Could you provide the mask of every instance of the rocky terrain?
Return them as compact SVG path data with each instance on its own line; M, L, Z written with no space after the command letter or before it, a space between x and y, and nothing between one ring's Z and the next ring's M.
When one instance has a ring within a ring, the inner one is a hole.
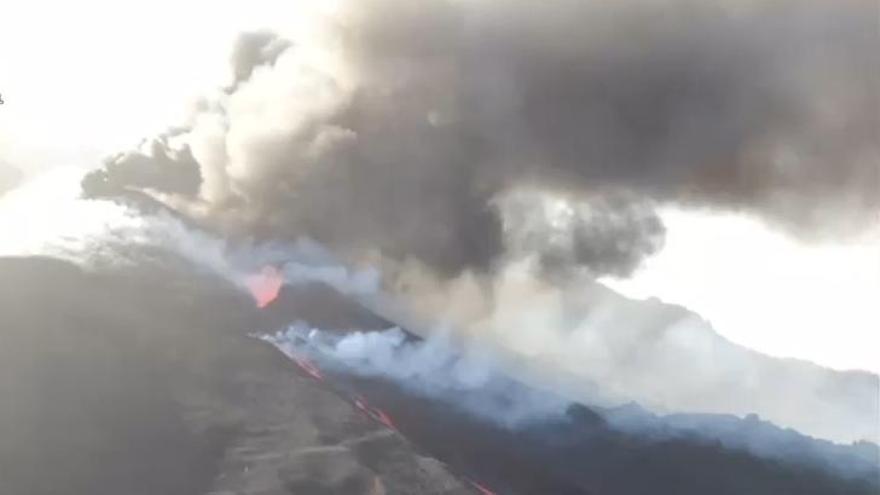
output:
M80 494L342 495L417 494L628 494L661 493L698 494L876 494L877 484L869 478L841 476L831 469L760 457L694 436L645 437L610 427L615 412L571 404L563 419L510 429L428 396L411 394L386 380L300 367L271 345L248 335L274 331L295 319L328 328L383 329L390 324L323 286L285 287L278 299L266 309L258 309L249 295L162 254L152 253L136 266L88 270L50 258L0 258L0 395L0 492L19 495ZM749 424L736 419L734 429Z
M213 280L184 271L127 270L110 274L90 274L64 262L42 258L0 259L0 316L0 395L0 493L26 495L73 494L103 495L264 494L276 493L345 494L413 493L452 494L473 493L438 461L419 454L405 439L379 425L343 399L313 383L272 347L245 335L257 320L252 300Z

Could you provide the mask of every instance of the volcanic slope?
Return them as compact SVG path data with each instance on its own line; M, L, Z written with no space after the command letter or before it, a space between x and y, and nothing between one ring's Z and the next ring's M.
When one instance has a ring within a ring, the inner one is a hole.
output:
M874 494L879 489L876 445L865 457L858 449L814 439L751 417L742 419L727 415L689 415L706 427L701 430L680 428L681 417L674 415L667 418L653 415L633 404L611 409L571 404L562 415L513 427L484 414L475 414L460 404L474 403L474 395L496 393L488 388L459 391L452 395L420 393L418 384L406 384L375 374L363 375L338 366L322 367L324 356L309 353L309 343L291 356L301 368L302 373L352 401L362 401L377 420L400 432L425 453L500 494L628 494L659 493L694 494ZM314 287L311 297L323 292L322 302L303 305L306 288L285 286L264 312L274 323L295 317L319 328L342 328L355 319L363 322L365 329L377 330L391 325L370 314L360 315L361 309L326 287ZM756 455L743 448L732 448L710 434L724 431L742 437L758 435L766 438L776 456ZM500 402L533 393L525 385L502 376L500 388L505 391ZM644 424L638 432L615 427L623 417ZM332 314L324 304L338 305L339 312ZM419 344L419 337L407 333L408 342ZM326 332L317 333L344 335L344 331Z
M675 493L680 494L876 494L870 480L846 479L813 467L764 459L697 438L674 438L658 441L620 432L606 424L606 411L573 405L563 419L513 430L462 410L450 401L412 393L391 381L299 366L268 344L247 336L255 332L272 332L298 319L323 328L385 329L391 324L324 286L284 287L276 300L261 311L247 295L164 254L129 256L144 261L136 267L87 271L65 262L44 258L0 258L0 394L0 493L20 495L76 494L90 495L147 494L273 495L489 494L530 495Z
M141 267L88 272L66 262L45 258L4 258L0 262L0 439L0 493L14 495L100 495L439 494L450 495L474 493L474 489L450 474L440 462L416 453L405 439L374 421L348 402L297 373L293 364L270 346L245 335L258 324L252 299L224 284L163 259ZM383 456L370 455L380 448Z

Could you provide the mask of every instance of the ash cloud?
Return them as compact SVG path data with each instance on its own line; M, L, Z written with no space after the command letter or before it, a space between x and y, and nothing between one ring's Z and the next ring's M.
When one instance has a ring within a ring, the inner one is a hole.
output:
M497 203L500 207L505 242L509 256L514 259L535 258L542 274L552 277L564 276L584 266L589 274L604 274L622 277L629 275L637 268L644 257L654 253L662 247L665 228L650 202L618 194L593 197L588 200L570 200L560 197L550 197L531 191L518 191L506 195Z
M87 193L98 195L108 192L115 192L125 188L159 191L163 193L189 196L197 194L202 181L199 167L188 146L184 145L176 149L171 147L168 141L183 130L172 130L165 135L143 142L140 149L118 153L105 159L103 168L88 175L83 182L83 188Z
M219 96L204 100L179 138L192 157L154 149L151 154L122 154L105 165L106 180L118 185L159 188L177 196L175 204L199 204L198 212L231 232L278 238L309 235L345 254L376 252L397 260L414 258L443 274L493 268L500 258L525 247L539 251L547 266L573 266L597 274L627 274L662 243L662 223L649 211L654 202L679 202L748 210L804 236L840 235L858 228L880 209L879 92L877 6L869 1L816 2L707 2L632 0L615 3L564 1L536 6L529 2L366 0L345 5L320 34L301 39L260 33L243 36L233 53L234 83ZM596 208L574 207L565 248L532 240L555 228L551 217L546 225L515 233L505 197L522 188L577 204L601 204L604 217L595 216ZM199 166L198 192L193 189L192 162ZM608 197L632 197L638 201L614 201Z

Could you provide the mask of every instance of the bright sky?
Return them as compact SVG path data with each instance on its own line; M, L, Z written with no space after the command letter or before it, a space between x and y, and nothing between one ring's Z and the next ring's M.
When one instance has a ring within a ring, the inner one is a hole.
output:
M0 91L6 104L0 107L0 160L31 173L53 166L90 166L111 152L130 148L141 139L182 120L194 97L226 81L229 47L237 31L268 27L303 28L301 9L324 9L331 2L261 1L224 2L155 0L146 2L16 0L4 3L0 17ZM733 340L771 354L800 357L838 368L865 368L880 372L880 233L858 244L805 246L744 217L669 210L664 216L668 229L667 247L631 280L606 280L608 285L632 297L656 297L691 308L710 320L720 332Z
M741 215L666 209L662 215L667 228L666 245L660 253L647 261L643 269L628 280L604 280L605 284L633 298L653 297L690 308L711 322L717 331L731 340L772 355L803 358L840 369L860 368L880 372L880 226L870 235L849 243L806 245L768 227L758 220Z
M112 152L130 148L140 140L182 120L195 97L227 81L229 49L237 32L265 28L298 29L305 18L303 11L327 8L328 2L261 0L226 2L156 0L132 2L89 0L79 1L15 0L4 3L0 17L0 91L6 104L0 107L0 160L30 172L52 166L91 163Z

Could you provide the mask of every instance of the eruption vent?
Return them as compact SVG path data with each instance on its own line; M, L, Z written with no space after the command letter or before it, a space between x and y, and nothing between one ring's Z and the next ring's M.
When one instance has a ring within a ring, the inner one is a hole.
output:
M259 308L264 308L277 298L283 283L283 278L278 269L270 265L266 265L261 272L250 277L246 280L246 284L257 304Z

